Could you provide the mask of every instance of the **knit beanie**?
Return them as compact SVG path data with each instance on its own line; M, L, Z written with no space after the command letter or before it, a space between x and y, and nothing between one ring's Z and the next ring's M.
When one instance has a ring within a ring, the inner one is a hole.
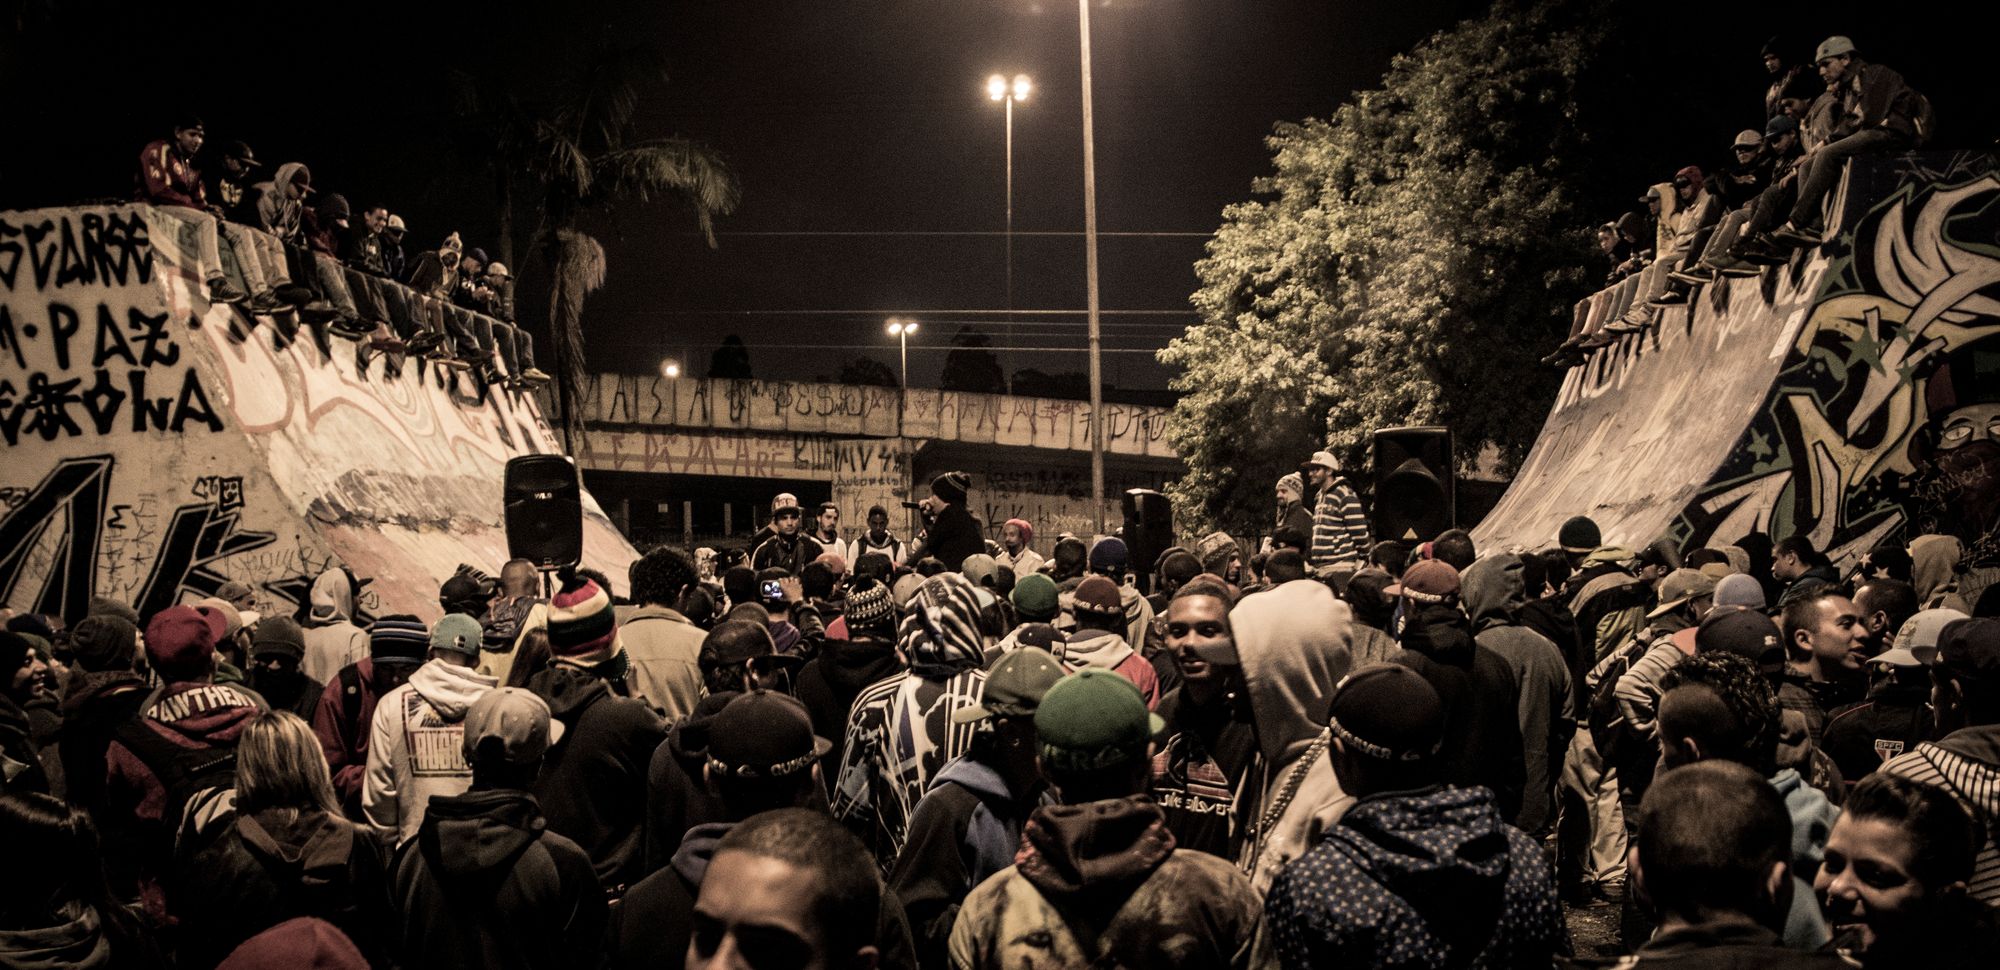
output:
M971 485L969 476L963 471L948 471L934 478L931 484L931 490L934 495L953 505L962 505L965 501Z
M1012 518L1007 520L1005 524L1015 526L1021 535L1021 540L1024 548L1032 544L1034 533L1034 528L1027 520L1019 518Z
M254 634L251 652L253 657L273 654L289 656L296 660L303 659L305 647L302 629L296 621L287 616L274 616L259 623Z
M71 648L76 664L88 672L100 672L131 669L137 650L137 626L116 615L93 614L81 621L71 632Z
M1588 553L1602 545L1602 537L1598 525L1590 518L1580 515L1571 518L1562 524L1558 537L1558 545L1563 551L1573 553Z
M1107 537L1100 540L1091 548L1088 558L1089 569L1094 572L1114 573L1123 571L1129 562L1129 553L1125 543L1117 537Z
M1224 531L1216 531L1203 538L1196 546L1196 555L1205 571L1219 575L1224 574L1232 556L1240 556L1240 549L1233 538Z
M1278 481L1278 488L1288 489L1294 494L1303 497L1305 490L1304 482L1302 476L1296 472L1290 472L1280 477Z
M1060 612L1059 593L1056 583L1048 575L1037 572L1019 578L1009 597L1020 619L1025 622L1049 622Z
M429 645L429 632L425 624L415 616L403 614L383 617L373 622L369 628L371 658L378 663L419 663L424 662Z
M122 619L133 626L136 630L140 622L140 617L136 610L129 605L101 596L95 596L89 601L88 616L114 616Z
M610 659L620 652L615 617L610 598L594 581L572 571L566 571L562 577L563 586L549 602L548 632L552 654L559 660L578 666L592 666Z
M845 618L850 631L862 628L892 630L894 610L889 588L874 578L864 576L858 578L849 586L845 600Z

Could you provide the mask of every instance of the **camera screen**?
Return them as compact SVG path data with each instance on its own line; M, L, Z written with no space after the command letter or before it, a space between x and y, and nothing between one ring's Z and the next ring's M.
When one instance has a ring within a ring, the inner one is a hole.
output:
M762 583L762 594L765 598L772 599L778 599L783 598L783 593L780 582L775 580L767 580Z

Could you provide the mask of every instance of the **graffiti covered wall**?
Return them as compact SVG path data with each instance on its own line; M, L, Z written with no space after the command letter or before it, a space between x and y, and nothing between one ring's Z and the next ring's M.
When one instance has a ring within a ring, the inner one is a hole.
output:
M186 225L140 205L0 214L0 429L8 456L0 483L0 598L7 606L80 618L91 595L111 596L149 611L213 593L228 578L252 583L266 608L288 612L303 600L312 577L337 563L373 580L362 599L369 610L436 616L436 587L462 561L494 572L507 556L500 507L501 468L510 456L556 450L532 396L482 389L471 378L381 356L365 360L351 341L320 342L285 316L258 318L204 301ZM586 561L619 575L635 554L587 498Z

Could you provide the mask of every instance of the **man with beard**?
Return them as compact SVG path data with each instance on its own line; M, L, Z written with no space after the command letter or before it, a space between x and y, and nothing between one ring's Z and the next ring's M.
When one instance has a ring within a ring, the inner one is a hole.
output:
M306 675L301 668L305 647L303 630L294 619L283 616L273 616L258 623L252 642L248 685L267 701L271 709L290 711L309 721L313 716L325 685Z
M1149 789L1178 845L1234 861L1241 850L1241 832L1237 830L1236 791L1258 759L1258 743L1247 706L1243 673L1228 615L1233 602L1226 587L1200 578L1181 587L1166 607L1166 642L1181 670L1181 684L1161 697L1156 709L1166 726L1153 756Z
M751 568L760 571L773 568L783 569L793 576L799 575L804 565L818 558L826 550L819 542L809 536L801 535L802 510L791 493L782 493L773 500L771 512L770 536L757 545L751 557Z

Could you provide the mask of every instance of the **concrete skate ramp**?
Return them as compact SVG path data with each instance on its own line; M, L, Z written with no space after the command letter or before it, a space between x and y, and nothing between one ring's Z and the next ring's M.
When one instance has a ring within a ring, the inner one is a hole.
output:
M0 213L0 429L7 458L0 477L0 600L14 608L81 618L91 595L104 595L151 610L213 594L226 578L250 582L264 610L289 613L305 600L312 577L337 564L371 580L361 599L366 611L438 617L437 588L461 562L493 572L507 559L501 504L502 467L512 456L558 451L532 394L481 386L469 376L412 359L363 354L354 342L334 338L323 346L288 314L254 319L234 307L207 304L185 228L142 205ZM621 578L636 554L586 495L585 563Z
M1606 542L1635 546L1666 535L1688 547L1729 543L1751 532L1806 535L1838 560L1851 562L1877 544L1935 531L1960 537L1968 585L1982 586L2000 561L2000 422L2000 220L2000 181L1990 154L1912 154L1855 161L1832 205L1836 240L1754 278L1726 279L1698 290L1692 305L1666 310L1656 331L1625 336L1570 372L1537 442L1502 500L1473 533L1481 548L1546 548L1569 515L1587 514L1600 523ZM1594 295L1579 308L1593 326L1625 312L1631 287L1614 287Z

